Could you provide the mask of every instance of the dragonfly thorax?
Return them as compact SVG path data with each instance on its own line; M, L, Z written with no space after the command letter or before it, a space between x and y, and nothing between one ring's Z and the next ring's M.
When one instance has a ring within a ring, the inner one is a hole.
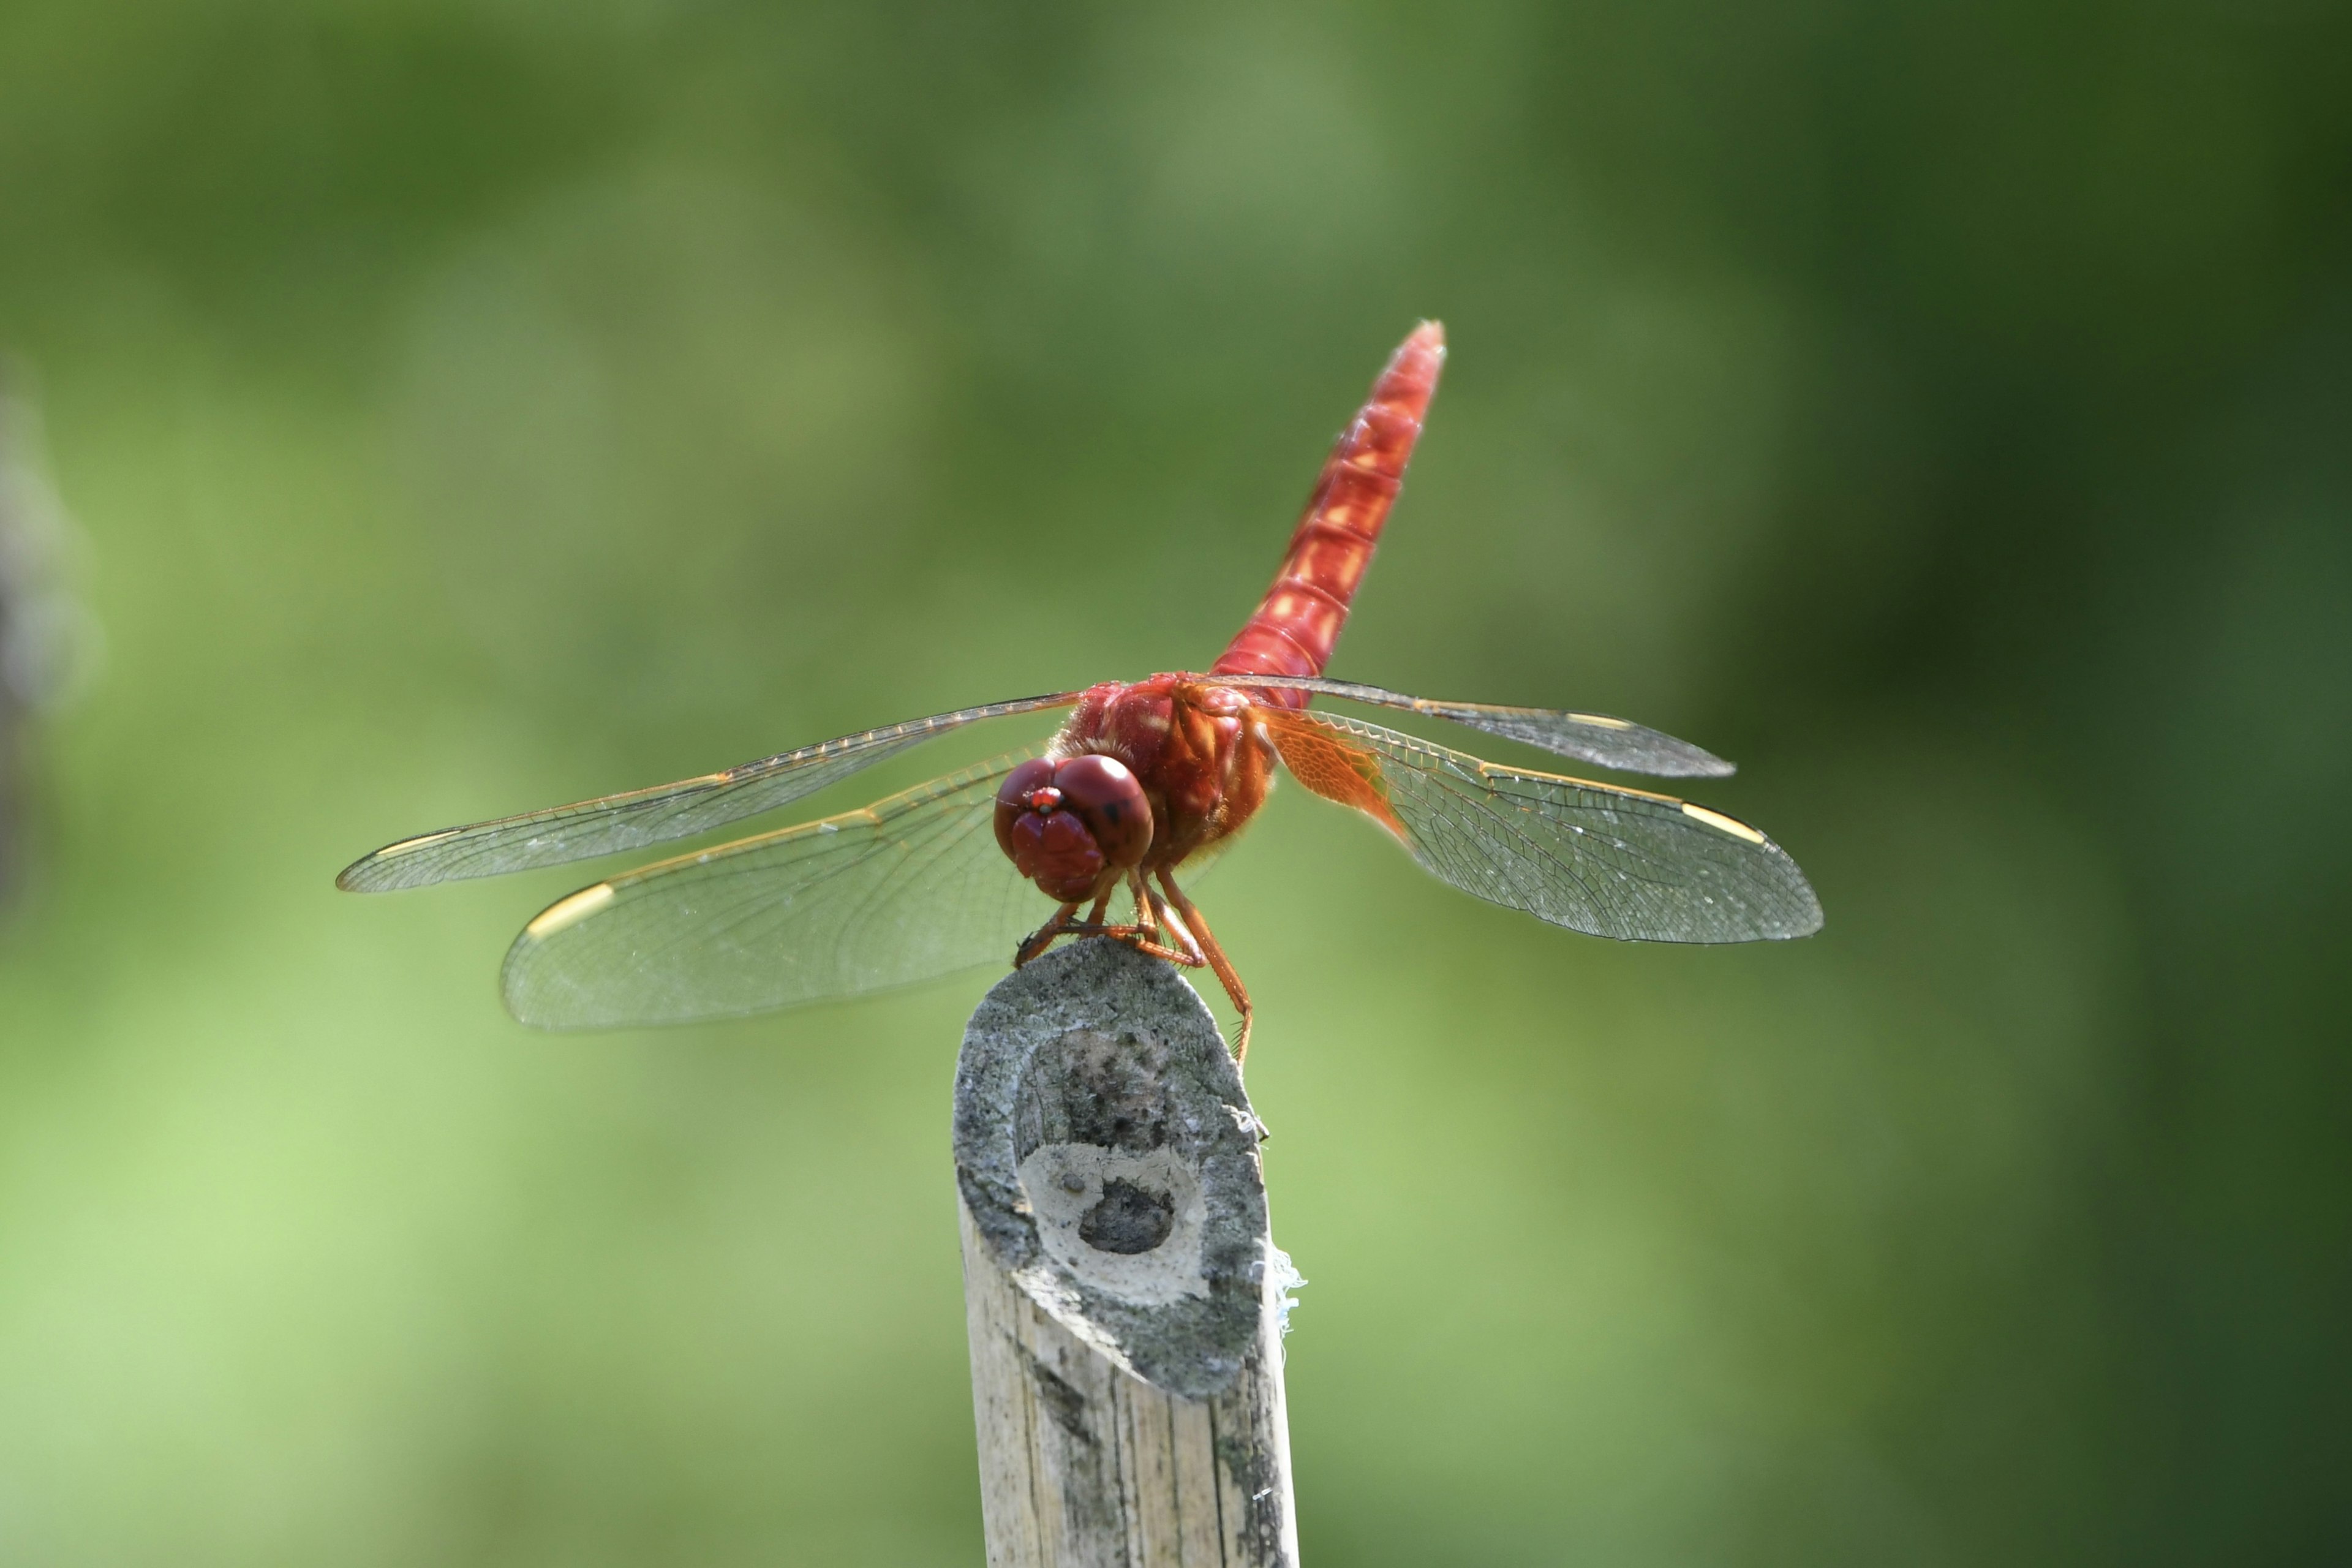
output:
M1171 672L1131 683L1106 683L1088 689L1048 749L1047 758L1065 765L1093 756L1120 763L1134 779L1150 811L1150 842L1138 865L1147 873L1172 869L1194 854L1239 830L1263 803L1271 783L1272 752L1249 721L1250 704L1242 691L1202 683L1197 676Z

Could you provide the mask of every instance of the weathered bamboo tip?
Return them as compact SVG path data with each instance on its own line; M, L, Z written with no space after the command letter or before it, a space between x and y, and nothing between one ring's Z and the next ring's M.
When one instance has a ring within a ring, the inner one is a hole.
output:
M1209 1009L1172 968L1101 938L1046 955L1004 979L972 1015L958 1063L954 1132L990 1563L1297 1563L1281 1372L1281 1314L1296 1276L1271 1241L1258 1151L1260 1128Z

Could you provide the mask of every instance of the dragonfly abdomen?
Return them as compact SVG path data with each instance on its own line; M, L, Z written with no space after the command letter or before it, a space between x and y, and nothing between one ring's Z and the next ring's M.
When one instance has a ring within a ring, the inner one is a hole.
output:
M1442 325L1425 321L1401 345L1373 385L1370 396L1329 455L1274 582L1258 608L1213 667L1211 673L1318 677L1327 664L1402 481L1442 368L1444 348ZM1263 700L1284 706L1305 707L1305 692L1268 691Z

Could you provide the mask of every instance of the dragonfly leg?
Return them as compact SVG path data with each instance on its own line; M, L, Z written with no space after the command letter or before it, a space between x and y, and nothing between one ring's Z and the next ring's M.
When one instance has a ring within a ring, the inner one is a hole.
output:
M1234 1055L1237 1070L1244 1065L1254 1021L1254 1007L1239 975L1216 942L1203 916L1189 898L1176 886L1169 870L1162 868L1156 875L1191 938L1224 988L1239 1015L1240 1024Z
M1108 892L1098 899L1085 921L1074 918L1081 905L1076 901L1062 905L1052 919L1024 941L1016 951L1013 965L1017 970L1042 954L1059 936L1108 936L1125 942L1148 955L1192 967L1201 967L1208 961L1196 952L1184 951L1167 945L1148 905L1141 906L1143 921L1134 924L1107 924L1102 921L1111 895Z
M1136 923L1129 926L1105 926L1102 914L1111 897L1107 892L1094 903L1094 911L1081 926L1068 926L1068 936L1107 936L1120 941L1142 954L1195 970L1209 961L1191 947L1170 946L1163 910L1141 872L1127 872L1128 889L1136 896ZM1175 936L1184 936L1181 925Z
M1169 920L1166 908L1138 869L1129 872L1130 891L1136 902L1138 927L1143 940L1126 937L1139 952L1189 967L1203 967L1208 962L1181 923Z
M1019 969L1043 953L1059 935L1070 929L1079 904L1074 901L1062 905L1053 918L1024 940L1016 950L1013 967Z
M1042 931L1031 940L1050 942L1055 936L1106 936L1122 942L1144 954L1191 967L1202 967L1208 962L1198 952L1171 945L1160 918L1164 913L1139 873L1129 872L1130 891L1136 895L1138 917L1136 923L1105 923L1104 919L1112 893L1107 892L1097 899L1086 921L1067 921L1057 925L1051 935Z

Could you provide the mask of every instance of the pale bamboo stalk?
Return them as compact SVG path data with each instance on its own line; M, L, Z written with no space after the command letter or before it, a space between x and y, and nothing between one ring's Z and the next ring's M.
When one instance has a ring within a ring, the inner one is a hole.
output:
M956 1148L983 1509L990 1568L1295 1568L1297 1553L1282 1376L1281 1315L1295 1274L1271 1242L1256 1143L1261 1131L1207 1008L1172 969L1099 939L1046 956L1005 979L973 1015L958 1068Z

